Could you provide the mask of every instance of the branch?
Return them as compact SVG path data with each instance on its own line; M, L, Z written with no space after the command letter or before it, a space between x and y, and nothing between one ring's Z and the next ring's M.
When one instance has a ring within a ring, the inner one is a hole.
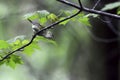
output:
M82 11L83 11L91 13L98 14L103 16L112 17L110 18L120 19L120 15L119 17L118 15L105 12L91 9L84 7L83 6ZM82 8L77 5L68 1L64 0L56 0L67 5L71 6L80 10L82 10L80 9Z
M98 5L101 0L98 0L95 4L92 9L95 9L97 5Z
M0 62L3 61L8 58L13 54L18 51L22 51L20 50L23 49L31 44L38 34L41 33L41 32L51 28L55 27L55 25L57 25L62 22L72 18L78 15L81 11L80 9L78 12L74 14L63 19L52 24L47 26L48 27L46 27L42 29L38 32L35 34L34 34L29 43L28 43L17 49L11 52L5 56L0 60Z
M5 56L0 60L0 62L3 61L9 57L14 53L18 51L22 51L20 50L30 45L33 41L37 35L33 35L33 36L30 41L30 42L17 49L11 52Z
M109 18L110 17L105 17L105 20L108 22L105 22L108 26L116 35L120 36L120 32L113 27L115 27L111 22Z
M78 0L79 4L82 10L83 7L82 4L80 0Z
M44 28L43 28L38 32L35 34L37 35L41 32L45 30L49 29L58 24L62 22L72 18L78 15L82 10L78 11L76 14L69 16L62 20L56 22Z

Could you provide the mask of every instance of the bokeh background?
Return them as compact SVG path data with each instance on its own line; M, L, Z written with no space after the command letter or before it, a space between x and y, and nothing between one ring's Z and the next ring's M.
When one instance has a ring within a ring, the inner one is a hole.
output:
M19 65L14 69L11 68L5 65L0 66L0 80L119 80L120 72L120 61L119 56L120 50L119 39L120 35L119 28L120 24L119 20L113 19L103 16L101 16L101 19L95 18L90 18L90 20L92 27L85 26L78 22L74 21L75 22L69 22L67 25L63 26L57 26L54 30L54 34L56 42L59 45L55 46L54 45L44 42L40 42L40 50L35 50L35 52L30 56L26 56L25 54L21 54L24 63L23 65ZM75 9L60 3L55 0L0 0L0 39L7 40L8 40L20 35L25 35L29 40L33 34L32 30L31 25L27 20L23 19L23 15L32 12L39 10L46 10L50 12L54 13L57 15L59 14L60 10L70 10ZM87 7L92 8L96 2L98 0L82 0L83 5ZM96 9L100 10L101 8L105 6L105 4L117 1L119 0L101 0L100 4L98 5ZM78 4L78 0L67 0L77 4ZM108 11L108 12L112 13L116 13L116 9ZM109 24L104 22L105 21L110 21L110 23Z

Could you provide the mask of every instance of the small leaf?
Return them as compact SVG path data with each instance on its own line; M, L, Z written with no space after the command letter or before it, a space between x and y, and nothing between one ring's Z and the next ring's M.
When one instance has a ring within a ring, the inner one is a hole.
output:
M19 36L18 36L14 38L7 41L8 43L12 43L16 41L17 40L24 40L25 39L25 35L21 35Z
M84 17L85 15L82 11L79 15L78 13L78 16L75 17Z
M41 25L45 25L45 24L47 21L47 17L50 13L49 12L45 10L43 10L35 12L37 13L39 17L38 18L39 22Z
M6 60L0 62L0 66L6 63ZM2 59L2 58L1 57L1 59Z
M34 11L34 13L28 13L22 17L26 18L24 19L28 19L28 18L32 20L39 18L38 17L38 13L37 15Z
M47 16L47 18L53 22L57 21L58 19L58 17L54 14L53 13Z
M58 24L62 25L65 25L71 20L69 19L62 22ZM58 20L62 20L66 17L62 17Z
M20 57L20 56L15 55L11 55L10 58L9 57L6 61L6 65L10 66L11 68L15 69L16 65L18 64L22 64L23 63Z
M8 64L7 62L7 65L14 69L15 69L16 65L16 64L11 58Z
M10 44L13 50L17 50L16 49L21 47L22 45L21 41L20 40L16 40L16 41Z
M28 43L30 41L27 40L23 40L22 43L23 45Z
M17 49L18 48L19 48L25 44L21 43L25 40L25 36L23 35L19 35L21 36L18 36L14 38L7 41L10 45L10 48L13 50Z
M26 47L23 52L29 56L31 56L34 51L33 47L29 46L30 47Z
M120 15L120 6L117 10L117 14Z
M46 17L43 17L39 19L39 23L42 25L46 25L45 24L47 21Z
M12 55L11 58L16 64L23 64L23 63L20 56L14 55Z
M120 11L118 11L117 14L120 15Z
M31 56L32 54L35 50L36 49L40 49L40 45L39 47L38 43L34 42L33 43L26 47L25 47L23 52L28 55Z
M57 44L54 40L50 39L48 39L42 36L39 36L35 38L35 41L42 41L54 44L56 47L57 45Z
M50 13L46 10L42 10L40 11L35 12L40 16L38 17L45 17L49 15Z
M87 17L83 17L78 19L82 24L89 26L91 26L90 21L89 23L89 18Z
M0 49L4 49L9 47L9 43L3 40L0 40Z
M68 16L69 16L76 13L78 11L76 10L67 10L63 12Z
M67 10L63 12L67 15L71 15L73 11L69 11Z
M21 43L21 41L19 40L17 40L13 43L16 45L22 44Z
M101 9L102 11L111 10L115 8L120 7L120 2L113 2L115 3L110 3L106 5L104 5L106 6Z
M29 13L23 16L25 19L29 19L28 18L32 20L39 19L44 17L44 18L49 15L49 12L45 10L40 10L42 11L38 11L31 13Z

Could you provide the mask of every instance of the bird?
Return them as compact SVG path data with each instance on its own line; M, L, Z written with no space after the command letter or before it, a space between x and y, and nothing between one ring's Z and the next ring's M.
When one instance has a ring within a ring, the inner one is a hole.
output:
M40 31L40 30L44 28L44 26L37 22L31 21L33 20L28 19L28 20L32 25L32 29L34 33L35 34ZM49 39L53 39L53 34L50 29L45 30L41 31L38 35L37 33L38 36L42 36Z

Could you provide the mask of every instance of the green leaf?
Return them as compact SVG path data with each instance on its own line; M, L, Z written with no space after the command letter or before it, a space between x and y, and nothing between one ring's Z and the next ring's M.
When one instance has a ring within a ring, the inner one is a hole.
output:
M23 40L22 43L24 45L30 42L28 41L30 40Z
M60 25L65 25L71 20L69 19L64 21L60 23L58 24ZM66 17L62 17L58 20L62 20Z
M87 26L91 26L90 22L89 21L89 16L93 16L96 17L98 15L92 14L86 15L82 12L75 17L70 20L74 21L78 21L83 24ZM76 13L76 11L73 12Z
M16 37L7 41L8 43L12 43L17 41L15 40L24 40L25 39L25 35L19 35L21 36L16 36Z
M6 60L0 62L0 66L6 63ZM1 57L0 59L2 59Z
M10 47L13 51L14 50L18 48L19 48L25 44L21 44L23 43L21 42L25 40L25 36L23 35L19 35L21 36L18 36L14 38L7 41L8 43L9 41Z
M52 13L47 16L47 17L50 21L54 22L58 20L58 17L54 14Z
M78 11L76 10L67 10L63 11L65 13L65 15L69 16L76 13Z
M115 8L120 7L120 2L113 2L115 3L110 3L106 5L104 5L106 6L101 9L102 11L111 10Z
M73 11L69 11L67 10L63 12L67 15L71 15Z
M47 17L50 13L49 12L45 10L43 10L35 12L37 13L39 17L38 18L39 22L41 25L45 25L45 24L47 21Z
M21 41L19 40L14 41L16 42L11 43L11 47L13 50L17 50L16 49L21 47L22 45Z
M40 49L40 47L37 42L33 42L33 43L26 47L25 47L23 52L28 55L31 56L32 54L35 50L36 49Z
M46 10L42 10L40 11L35 12L40 16L38 17L45 17L49 15L50 13Z
M28 18L32 20L37 19L39 17L37 13L36 15L35 11L34 13L28 13L22 17L26 18L24 19L28 19Z
M23 63L20 56L16 55L12 55L11 58L16 64L23 64Z
M79 21L83 24L87 26L91 26L90 21L89 23L89 18L84 16L84 17L79 18L78 21Z
M80 17L78 18L83 17L85 16L85 15L82 11L79 15L78 13L78 16L75 17Z
M18 45L22 43L21 42L20 40L16 40L14 43L14 45Z
M57 44L54 40L50 39L48 39L42 36L39 36L35 38L35 41L42 41L54 44L56 47L57 45Z
M23 52L29 56L31 56L34 51L34 48L31 46L27 47L26 47Z
M9 66L14 69L15 68L17 64L23 64L23 63L20 56L15 55L11 55L10 58L9 57L6 61L6 65Z
M9 43L7 41L1 40L0 41L0 49L4 49L9 47Z
M120 15L120 6L117 10L117 14Z
M42 25L45 25L46 21L47 23L47 18L45 17L43 17L39 19L39 23Z
M14 69L16 66L16 64L11 58L8 64L7 62L7 65Z
M116 13L120 15L120 11L119 11Z
M42 11L38 11L31 13L29 13L23 16L25 19L29 19L28 18L32 20L39 19L44 17L44 18L49 15L49 12L45 10L40 10Z

